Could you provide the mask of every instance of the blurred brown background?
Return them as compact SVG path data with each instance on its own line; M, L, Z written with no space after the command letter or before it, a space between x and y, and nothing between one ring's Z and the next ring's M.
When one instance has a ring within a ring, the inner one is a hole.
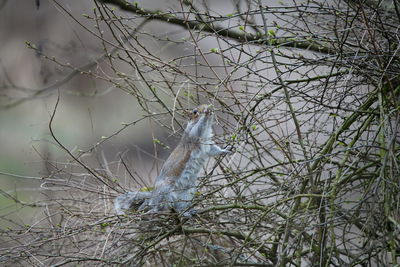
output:
M0 1L0 71L1 105L7 105L15 99L28 96L35 90L47 87L63 80L71 71L67 69L63 69L44 58L38 52L28 48L25 42L30 42L47 55L53 56L61 62L81 67L103 54L98 39L86 31L74 21L59 10L55 4L50 1L40 1L37 7L37 1L18 0L16 1ZM58 95L46 93L37 99L31 99L14 107L2 109L0 113L0 173L0 188L22 201L31 201L39 196L40 178L48 174L47 165L66 161L65 152L56 145L49 134L48 124ZM87 149L114 133L126 123L132 122L143 115L139 111L134 97L120 90L110 87L105 83L86 76L75 75L72 79L49 91L61 90L61 98L54 125L55 132L60 141L70 150ZM148 121L144 120L134 126L129 127L97 148L96 153L103 152L109 161L117 160L120 154L124 153L130 164L135 164L150 169L143 171L143 176L151 176L150 171L155 160L141 151L152 152L152 136ZM83 13L91 13L94 5L92 1L80 1L76 0L64 5L79 18ZM16 205L13 201L0 195L0 214L8 213ZM161 129L154 127L153 132L163 135ZM29 176L19 178L16 176Z

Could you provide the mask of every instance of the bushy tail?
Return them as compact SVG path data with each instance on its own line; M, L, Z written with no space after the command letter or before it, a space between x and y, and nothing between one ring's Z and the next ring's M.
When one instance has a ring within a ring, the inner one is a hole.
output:
M142 192L138 191L136 192L129 192L119 196L115 199L114 203L114 207L116 211L117 214L120 215L124 214L128 211L137 211L142 204L150 199L152 194L151 192Z

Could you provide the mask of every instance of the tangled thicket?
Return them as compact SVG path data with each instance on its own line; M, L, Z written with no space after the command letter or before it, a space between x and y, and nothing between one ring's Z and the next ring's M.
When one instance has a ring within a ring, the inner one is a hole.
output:
M216 143L234 146L235 154L209 162L199 178L199 193L194 202L199 214L190 220L173 214L116 216L112 209L112 200L117 195L141 186L120 183L121 179L113 174L108 165L121 163L140 185L140 180L135 174L134 167L121 162L100 161L98 165L83 156L89 151L66 152L70 160L68 164L54 164L52 174L43 178L42 189L48 193L47 199L32 203L23 203L15 198L21 207L28 205L44 210L34 224L20 225L1 230L0 263L46 265L56 266L82 264L105 265L111 264L181 266L303 266L308 265L331 266L380 266L400 263L399 105L400 81L399 33L400 7L397 1L320 1L290 2L270 5L268 1L233 1L236 11L229 14L220 14L206 1L175 1L165 10L145 9L138 4L117 0L98 0L93 2L93 13L83 17L96 27L88 28L103 46L103 55L82 67L71 66L42 52L44 57L70 71L70 75L83 74L108 82L111 87L123 90L134 99L146 114L143 118L158 123L177 136L181 135L185 122L184 111L200 103L211 103L217 108ZM46 88L10 102L9 107L53 90ZM166 34L153 34L147 26L166 28ZM180 49L178 57L163 53L166 49ZM70 13L64 4L53 1L61 11ZM123 125L122 131L139 122ZM51 120L57 120L57 107ZM163 141L156 140L159 147L164 146ZM75 14L70 15L84 26Z

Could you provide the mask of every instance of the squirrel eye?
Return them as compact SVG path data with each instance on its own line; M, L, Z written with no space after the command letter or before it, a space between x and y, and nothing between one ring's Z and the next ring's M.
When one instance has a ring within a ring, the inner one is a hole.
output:
M195 115L199 112L198 111L197 109L194 109L192 113Z

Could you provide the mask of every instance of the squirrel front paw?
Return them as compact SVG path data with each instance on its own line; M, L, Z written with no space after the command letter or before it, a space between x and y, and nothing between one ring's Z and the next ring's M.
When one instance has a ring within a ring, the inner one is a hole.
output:
M223 149L223 153L228 154L233 154L234 152L234 147L232 146L227 146L227 147Z
M210 156L215 156L224 155L228 154L233 153L230 149L223 149L218 146L214 144L215 145L212 145L210 150L208 154Z

